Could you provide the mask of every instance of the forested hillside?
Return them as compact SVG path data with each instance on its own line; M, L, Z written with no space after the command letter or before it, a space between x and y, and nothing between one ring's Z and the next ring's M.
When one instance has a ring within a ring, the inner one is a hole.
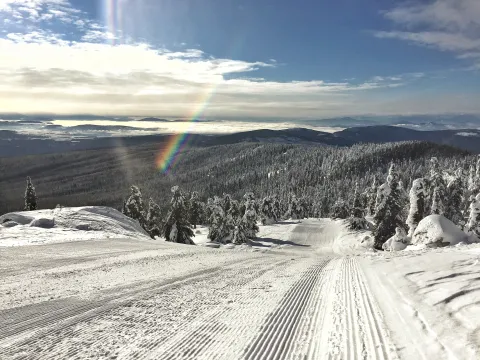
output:
M235 198L239 198L249 191L260 197L274 193L284 202L293 194L311 203L316 202L316 213L325 215L337 200L350 198L356 183L360 189L366 188L376 175L378 183L384 181L390 161L395 161L403 185L407 190L414 178L424 176L428 170L428 162L432 156L437 156L442 167L452 167L455 162L466 171L475 158L453 147L417 142L405 142L388 144L360 145L345 148L276 144L251 144L247 143L186 149L179 157L174 168L166 175L156 169L155 160L158 151L155 145L151 145L79 152L0 159L0 213L22 209L26 177L31 176L35 184L39 208L51 208L59 204L64 206L105 205L120 209L131 184L137 184L145 197L152 197L164 210L170 202L170 190L173 185L179 185L185 192L197 191L202 202L215 195L230 194Z

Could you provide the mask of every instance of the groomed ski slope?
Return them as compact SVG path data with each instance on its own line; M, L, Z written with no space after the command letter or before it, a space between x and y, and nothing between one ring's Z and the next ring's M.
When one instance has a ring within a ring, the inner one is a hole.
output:
M337 242L344 237L338 222L327 220L306 220L297 224L280 224L268 228L268 236L255 248L213 249L200 246L186 246L145 239L115 239L73 242L25 247L2 248L0 254L2 278L0 285L0 359L313 359L475 359L478 354L472 346L473 339L463 341L463 352L457 343L452 349L429 324L427 314L422 328L405 310L405 300L393 282L385 281L385 276L374 271L373 264L385 266L386 262L375 255L368 256L351 246L348 238L342 245ZM409 304L419 315L424 309L418 310L414 301Z

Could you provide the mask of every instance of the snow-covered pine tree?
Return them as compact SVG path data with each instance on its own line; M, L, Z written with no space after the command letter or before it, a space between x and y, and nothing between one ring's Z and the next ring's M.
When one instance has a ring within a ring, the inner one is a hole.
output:
M243 220L245 224L245 226L247 238L251 239L255 239L256 235L259 230L259 229L257 225L257 214L255 209L255 205L253 200L247 200L245 204L245 213L243 217Z
M239 219L238 220L236 225L235 225L233 234L232 238L232 242L237 245L239 245L244 244L248 242L247 229L247 223L246 219L243 217Z
M228 234L228 230L226 227L226 215L223 209L222 202L221 198L215 197L212 204L212 212L209 221L209 230L208 239L214 242L224 242L224 241Z
M225 214L227 214L230 208L232 199L230 194L223 193L222 206Z
M275 220L275 221L279 221L281 217L282 210L281 209L281 204L279 199L277 195L273 195L272 198L272 207Z
M152 238L153 239L158 236L161 236L163 227L163 223L161 211L160 207L157 205L151 197L149 200L149 205L146 219L147 225L147 231Z
M188 212L185 203L185 197L177 185L171 188L172 194L172 198L170 208L163 230L166 241L194 245L196 245L191 238L195 236L193 232L192 227L188 220Z
M475 180L474 187L474 192L476 193L480 192L480 154L477 159L476 168Z
M398 184L399 179L393 162L390 167L386 182L379 188L376 202L377 206L374 218L376 226L374 232L375 240L374 244L375 248L381 250L384 242L395 234L395 230L397 226L402 227L403 224L399 215L401 211L400 196Z
M399 197L399 201L401 208L400 215L399 215L402 221L402 223L405 223L407 218L409 214L409 195L405 189L402 181L400 179L398 183Z
M430 214L440 215L444 215L444 210L443 212L444 207L442 199L440 194L441 194L438 187L434 188L434 189L430 211Z
M373 216L375 211L375 206L377 194L377 188L376 175L375 177L374 175L373 180L371 187L367 190L367 214L371 216Z
M330 216L335 219L346 219L349 217L350 211L348 204L342 199L338 199L334 204L331 209L331 214Z
M444 201L445 197L446 188L441 169L440 168L438 160L436 157L432 157L430 163L431 163L431 167L429 183L429 214L438 214L443 215L445 211Z
M189 220L191 224L192 224L194 229L196 229L196 225L200 223L202 212L202 207L200 202L198 198L198 193L195 191L193 191L189 202Z
M353 194L353 198L351 206L350 216L354 218L362 218L365 216L364 215L360 200L360 196L358 188L358 184L356 181L355 186L354 192Z
M414 232L420 221L424 218L425 212L425 183L423 178L419 178L414 180L411 188L409 197L410 201L410 209L408 217L406 223L409 228L408 236L412 237Z
M24 198L24 210L26 211L37 210L37 198L35 189L31 181L31 177L27 177L26 181L27 183Z
M469 211L469 218L466 227L467 232L474 235L478 237L480 237L480 192L473 200L471 203Z
M472 164L469 169L469 174L467 182L467 189L469 192L473 192L475 190L476 184L476 174L474 165Z
M129 197L125 200L124 205L122 210L123 214L135 220L137 220L142 227L143 228L148 231L147 223L146 218L146 213L140 189L137 186L133 185L130 188L131 193Z
M207 225L208 224L210 224L210 220L213 212L214 206L215 208L214 200L213 198L209 198L208 197L207 202L205 205L205 209L204 213Z
M266 196L263 200L260 206L260 217L263 225L276 223L275 222L275 217L272 200L269 196Z
M454 223L459 226L463 228L465 224L463 212L462 205L464 201L464 194L463 173L462 169L457 169L455 176L447 185L447 191L445 211L445 216Z
M240 206L237 200L231 200L228 211L225 215L226 215L224 228L225 234L225 241L229 241L233 239L236 227L242 217L240 211Z

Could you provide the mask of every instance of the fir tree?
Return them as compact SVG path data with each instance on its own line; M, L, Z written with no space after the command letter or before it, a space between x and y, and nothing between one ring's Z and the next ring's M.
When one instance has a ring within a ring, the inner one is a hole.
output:
M360 197L358 189L358 183L355 183L355 187L353 195L352 205L350 213L350 216L354 218L363 218L364 215L360 200Z
M242 221L244 221L246 232L246 234L247 238L251 239L255 239L256 235L259 230L258 226L257 225L257 213L256 213L254 201L250 199L246 201L245 206L245 213L243 217Z
M191 196L189 204L189 220L192 225L195 230L198 223L199 224L201 218L202 212L202 208L201 204L198 199L198 192L194 191Z
M247 229L247 221L243 218L240 218L235 226L232 241L234 244L239 245L244 244L248 242Z
M410 191L410 209L408 217L406 223L409 227L409 231L408 236L412 237L417 226L420 221L424 218L425 210L425 183L423 178L420 178L413 181L412 187Z
M139 188L133 184L130 189L131 193L129 197L124 201L123 209L122 210L123 214L135 220L137 220L142 227L143 228L148 231L147 223L146 218L146 213L143 202L142 195Z
M469 192L474 192L474 191L476 187L476 174L474 165L470 165L469 171L469 175L467 183L468 187L467 188Z
M433 157L430 162L431 162L431 170L429 182L429 214L444 214L445 210L444 203L446 188L445 184L439 164L437 157Z
M451 180L447 186L446 208L445 215L450 220L457 225L463 227L465 223L464 218L462 211L462 205L464 201L464 194L463 173L462 169L458 169L455 174L455 177Z
M146 219L147 227L147 231L152 238L153 239L158 236L161 236L163 227L161 210L159 206L154 202L151 197L149 200L149 205Z
M232 200L231 199L229 208L227 214L226 212L225 227L226 238L228 242L229 241L234 238L235 229L237 225L242 217L240 211L240 206L237 200Z
M263 225L270 224L272 224L276 222L276 217L273 205L273 203L272 199L268 196L264 198L260 207L260 211L261 215L260 217Z
M375 206L377 194L377 188L376 177L374 176L372 184L370 188L368 189L367 194L367 214L371 216L373 216L375 211Z
M342 199L338 199L334 204L332 207L331 213L331 217L335 219L346 219L349 217L350 211L348 204Z
M434 188L434 190L432 198L432 203L430 213L432 214L439 215L443 215L444 213L443 211L444 207L442 199L440 193L439 188Z
M466 227L467 232L474 235L478 237L480 237L480 192L473 200L471 203L470 207L469 218Z
M185 203L185 198L178 186L174 186L171 190L173 195L172 198L169 212L163 230L166 241L186 244L195 245L191 238L195 236L193 232L192 227L188 220L188 215Z
M279 221L281 217L282 209L278 196L274 195L272 197L272 208L274 216L275 221Z
M24 206L24 210L26 211L37 210L37 198L34 186L33 185L30 177L27 177L26 183L27 182L24 198L25 203Z
M225 238L228 234L228 230L226 227L226 216L222 206L222 201L219 197L215 197L211 209L211 215L209 221L209 230L208 239L214 242L224 242Z
M386 183L383 184L379 189L376 201L377 205L374 218L376 226L374 231L375 239L374 248L381 250L384 242L395 234L395 230L397 226L402 227L402 222L400 216L401 209L400 200L400 196L398 184L399 179L393 162L390 167Z

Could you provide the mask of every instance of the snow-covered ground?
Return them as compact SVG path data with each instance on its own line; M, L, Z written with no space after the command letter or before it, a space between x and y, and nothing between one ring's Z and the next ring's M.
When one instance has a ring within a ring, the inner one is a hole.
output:
M58 208L51 210L42 210L10 213L0 216L0 246L15 246L54 243L73 241L125 237L142 238L148 236L138 223L111 208L103 207L79 207L75 208Z
M372 250L372 239L369 232L348 232L344 222L326 219L294 221L260 227L259 239L250 246L222 246L214 249L208 243L206 227L196 229L196 243L203 246L188 246L150 239L108 212L104 216L120 221L122 230L108 228L109 237L93 237L88 241L75 241L75 234L93 230L64 230L77 228L71 215L68 224L55 215L55 224L67 234L68 242L48 242L46 234L59 229L38 228L45 240L43 245L0 247L0 359L343 359L478 359L480 339L480 245L465 245L436 249L426 248L396 252L376 252ZM0 230L29 234L34 227L26 224ZM32 243L17 236L17 245ZM41 213L34 219L46 217ZM87 222L81 214L81 223Z

